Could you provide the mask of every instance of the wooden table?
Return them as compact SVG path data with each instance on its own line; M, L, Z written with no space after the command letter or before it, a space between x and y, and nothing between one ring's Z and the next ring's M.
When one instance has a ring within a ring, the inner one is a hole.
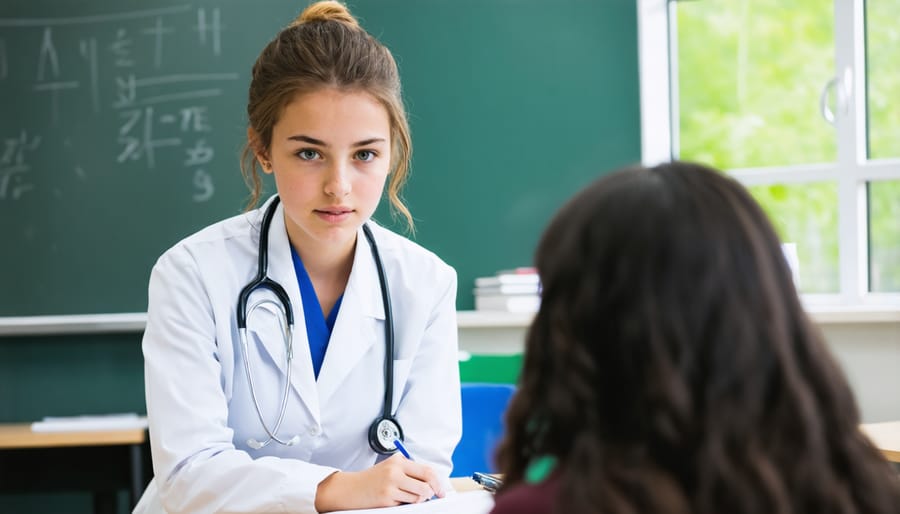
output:
M30 424L0 424L0 492L30 492L52 490L91 490L94 495L94 511L98 513L117 512L116 492L122 488L127 488L131 496L131 506L135 505L145 487L143 449L147 438L145 429L56 432L33 432Z
M459 477L457 478L450 478L451 486L458 492L462 492L478 490L482 489L481 485L477 483L470 478L466 477Z
M891 422L873 423L861 425L861 429L873 442L889 461L896 463L900 463L900 421L893 421Z

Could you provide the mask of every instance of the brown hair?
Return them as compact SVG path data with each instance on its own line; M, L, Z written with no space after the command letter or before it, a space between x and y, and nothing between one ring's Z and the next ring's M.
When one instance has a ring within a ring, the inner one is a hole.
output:
M505 474L503 490L525 480L526 470L546 457L557 461L553 479L559 481L557 512L736 514L855 513L884 514L900 512L900 479L859 428L860 419L850 386L801 305L776 234L761 208L740 184L716 171L699 165L677 162L648 169L641 167L607 175L585 188L560 210L543 233L535 258L542 285L542 304L528 332L520 386L507 411L508 433L499 450L500 471Z
M409 127L402 99L398 68L389 50L364 30L343 4L330 0L315 3L307 7L293 23L279 33L262 51L253 67L247 106L249 125L257 138L246 142L241 159L242 174L251 192L248 210L259 202L262 186L257 167L256 153L269 153L273 128L285 107L296 95L328 88L368 93L378 100L388 112L391 129L392 152L391 173L387 188L388 197L393 209L404 217L409 229L413 229L412 216L399 195L408 176L412 149Z

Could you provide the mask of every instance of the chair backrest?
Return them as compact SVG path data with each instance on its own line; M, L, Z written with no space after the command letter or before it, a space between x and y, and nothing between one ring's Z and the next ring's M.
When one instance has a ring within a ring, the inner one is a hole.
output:
M452 477L466 477L477 471L484 472L497 472L494 460L494 452L504 432L503 417L508 403L515 390L513 385L505 384L463 383L461 387L462 413L462 437L452 456L453 468Z

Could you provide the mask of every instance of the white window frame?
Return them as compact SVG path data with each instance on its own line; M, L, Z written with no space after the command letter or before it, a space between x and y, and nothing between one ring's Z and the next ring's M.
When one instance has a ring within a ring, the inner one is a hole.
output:
M804 294L803 299L806 304L855 306L864 305L900 305L900 293L877 293L868 291L868 263L867 182L874 180L900 180L900 159L867 160L866 147L866 88L864 72L855 74L855 66L865 67L865 0L834 0L835 38L835 79L836 105L834 115L837 137L837 159L835 163L780 167L732 169L727 172L746 186L833 181L838 187L839 292L834 294ZM677 157L677 125L673 125L677 107L677 63L670 61L670 49L678 43L675 31L670 29L670 16L675 8L675 0L637 0L640 87L642 164L651 166Z

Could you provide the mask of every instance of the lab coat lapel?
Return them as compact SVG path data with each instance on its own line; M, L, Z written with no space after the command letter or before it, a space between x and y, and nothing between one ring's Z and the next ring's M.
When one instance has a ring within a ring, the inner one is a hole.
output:
M358 229L357 239L353 265L319 376L318 385L320 402L323 406L337 392L345 378L375 343L384 345L384 312L378 275L371 249L362 229ZM382 362L364 371L380 377L383 369Z
M283 204L279 204L273 218L269 233L268 276L282 286L287 293L293 306L294 320L293 345L293 355L291 379L292 386L308 409L315 420L320 421L320 410L315 378L312 368L311 358L299 285L293 265L290 246L285 226ZM269 337L262 343L277 364L282 373L286 373L283 358L284 353L282 337Z

